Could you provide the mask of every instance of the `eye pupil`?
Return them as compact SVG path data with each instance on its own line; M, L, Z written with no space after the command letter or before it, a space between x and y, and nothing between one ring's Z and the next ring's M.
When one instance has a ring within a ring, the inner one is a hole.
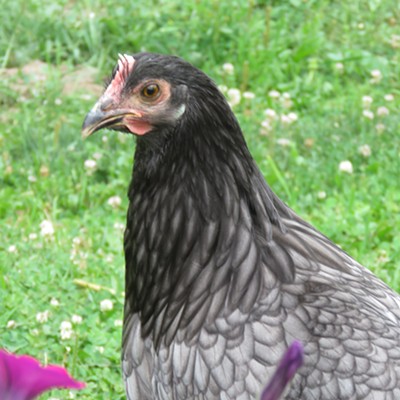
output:
M147 86L143 89L143 95L148 98L150 98L154 97L159 93L159 89L158 85L154 84L151 84Z

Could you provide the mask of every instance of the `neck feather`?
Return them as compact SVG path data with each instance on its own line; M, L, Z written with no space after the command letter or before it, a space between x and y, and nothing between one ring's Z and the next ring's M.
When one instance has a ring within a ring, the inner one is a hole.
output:
M149 139L154 142L139 142L136 150L134 172L129 191L130 202L125 237L127 312L140 314L144 336L151 335L158 344L162 340L169 342L179 329L185 330L188 341L195 334L202 322L202 310L208 310L207 319L211 319L221 312L227 295L230 299L230 307L250 307L255 298L249 298L246 303L234 293L229 294L235 263L244 262L237 250L256 238L267 238L272 236L272 224L282 230L279 211L285 210L284 205L273 195L251 157L236 119L232 116L223 127L214 120L199 128L198 121L188 119L185 126L178 126L174 132L164 132L161 139ZM258 280L256 270L251 279ZM245 280L241 283L244 287L250 283Z

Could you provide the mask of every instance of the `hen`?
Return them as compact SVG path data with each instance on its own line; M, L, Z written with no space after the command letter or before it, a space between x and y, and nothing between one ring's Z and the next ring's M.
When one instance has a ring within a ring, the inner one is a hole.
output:
M137 140L132 179L129 189L129 205L124 242L126 265L126 294L124 316L122 364L128 399L257 399L282 355L294 339L304 344L304 363L283 398L293 400L400 399L400 302L397 294L323 235L301 219L271 191L250 154L239 125L227 102L211 79L190 64L177 57L147 53L121 56L103 95L86 117L83 126L83 137L103 128L115 129L136 135Z

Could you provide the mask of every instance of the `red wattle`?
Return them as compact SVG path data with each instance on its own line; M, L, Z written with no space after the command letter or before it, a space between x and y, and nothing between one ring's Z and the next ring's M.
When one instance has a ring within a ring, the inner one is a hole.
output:
M131 133L141 136L141 135L145 135L147 133L152 129L152 126L147 121L135 120L129 120L131 121L126 121L125 126L129 129Z

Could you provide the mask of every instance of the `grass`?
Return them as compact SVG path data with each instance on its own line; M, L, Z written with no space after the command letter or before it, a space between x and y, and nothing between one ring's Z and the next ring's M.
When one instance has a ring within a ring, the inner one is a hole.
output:
M80 399L124 399L119 363L124 273L121 226L124 222L127 203L125 195L130 177L134 142L130 137L105 132L83 142L80 137L80 126L85 115L95 101L99 85L115 63L118 52L155 51L180 55L203 69L221 85L255 93L255 99L243 99L234 108L244 130L250 149L271 186L295 210L398 291L400 287L400 199L399 36L400 9L397 0L377 0L345 2L291 0L286 2L246 1L237 0L180 2L174 1L131 2L123 6L103 0L69 1L2 1L0 19L0 106L0 233L0 346L19 353L29 353L44 362L63 364L79 379L88 382L88 389L74 395ZM267 107L281 114L295 113L299 120L289 125L275 121L265 136L260 133ZM72 315L82 315L82 324L73 324L74 336L70 339L60 340L61 321L71 321ZM268 94L272 90L289 93L292 104L289 109ZM362 96L372 96L373 121L363 116ZM51 221L55 234L43 237L40 225L45 220ZM342 160L351 160L354 170L352 174L341 172L338 167ZM101 312L99 303L106 298L112 300L114 309ZM91 174L83 165L87 159L96 159L97 167ZM376 83L370 82L373 69L381 71L382 79ZM107 203L111 196L120 196L122 203L113 207ZM37 322L36 314L49 310L48 321ZM359 147L368 144L372 154L367 157L360 154ZM225 73L222 65L228 62L234 65L233 74ZM378 117L377 110L382 106L388 109L389 115ZM65 392L54 391L52 397L65 399ZM389 93L395 97L391 102L384 99ZM77 279L94 285L77 284ZM56 299L60 305L51 305L51 299Z

